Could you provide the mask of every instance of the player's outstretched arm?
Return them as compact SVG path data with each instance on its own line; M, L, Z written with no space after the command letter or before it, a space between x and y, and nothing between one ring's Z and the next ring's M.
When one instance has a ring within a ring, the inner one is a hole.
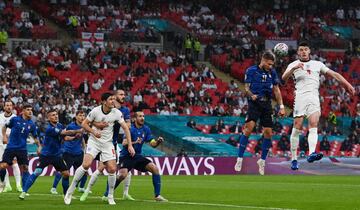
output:
M278 85L274 85L273 89L276 100L280 108L279 113L280 116L285 116L285 107L284 107L281 93L280 89Z
M345 87L350 94L354 96L355 94L355 88L340 74L332 70L329 70L325 73L328 75L334 78L338 81L344 86L345 86Z
M250 89L250 83L245 83L245 94L253 100L255 101L257 99L257 95L253 94Z

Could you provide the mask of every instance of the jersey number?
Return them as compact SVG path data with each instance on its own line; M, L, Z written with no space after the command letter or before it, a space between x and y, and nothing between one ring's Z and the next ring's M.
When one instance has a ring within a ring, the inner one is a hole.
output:
M25 129L25 127L23 127L21 131L21 133L24 133Z
M268 75L262 75L262 82L266 82L267 76Z

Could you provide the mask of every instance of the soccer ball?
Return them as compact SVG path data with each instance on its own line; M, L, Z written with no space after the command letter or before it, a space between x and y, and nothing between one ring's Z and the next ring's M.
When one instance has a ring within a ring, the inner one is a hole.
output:
M286 56L288 53L288 46L284 43L279 43L275 45L274 49L274 53L278 56L283 57L281 56Z

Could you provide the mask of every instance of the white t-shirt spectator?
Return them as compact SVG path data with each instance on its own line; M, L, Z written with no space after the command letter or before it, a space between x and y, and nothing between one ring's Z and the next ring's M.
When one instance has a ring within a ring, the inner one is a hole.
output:
M139 92L137 95L134 95L134 100L133 98L134 103L142 102L143 100L142 96Z
M78 54L80 59L84 59L85 57L86 51L87 50L82 47L79 47L76 52L78 53L76 54Z

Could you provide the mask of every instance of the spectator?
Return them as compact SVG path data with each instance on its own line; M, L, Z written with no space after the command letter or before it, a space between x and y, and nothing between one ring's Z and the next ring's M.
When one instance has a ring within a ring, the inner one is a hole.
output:
M136 95L134 95L133 103L134 101L134 103L138 103L143 101L143 98L140 92L141 91L137 91Z
M80 93L84 93L86 95L90 95L90 85L86 77L82 83L81 83L79 87L79 91Z
M340 152L341 150L343 155L344 155L344 152L348 152L352 150L352 145L349 139L350 138L346 138L342 143L340 148Z
M187 122L187 126L193 129L196 129L196 123L194 119L191 119Z
M99 79L95 79L92 85L92 87L94 90L98 90L101 89L102 85L104 82L104 80L100 78Z
M226 143L231 145L235 147L237 147L238 143L238 140L236 140L235 136L230 136L226 141Z
M229 131L232 133L241 133L242 131L242 124L241 126L240 121L236 121L234 125L230 127Z
M211 134L217 134L221 132L221 128L218 121L217 123L216 121L216 124L212 126L209 132Z
M286 134L282 134L279 141L277 147L279 148L277 149L285 153L286 152L290 150L290 141L287 135Z
M186 153L184 148L181 148L181 149L177 155L177 157L187 157L187 153Z
M327 155L329 155L330 149L331 148L330 144L326 135L325 135L320 143L320 151L326 152L324 153Z

